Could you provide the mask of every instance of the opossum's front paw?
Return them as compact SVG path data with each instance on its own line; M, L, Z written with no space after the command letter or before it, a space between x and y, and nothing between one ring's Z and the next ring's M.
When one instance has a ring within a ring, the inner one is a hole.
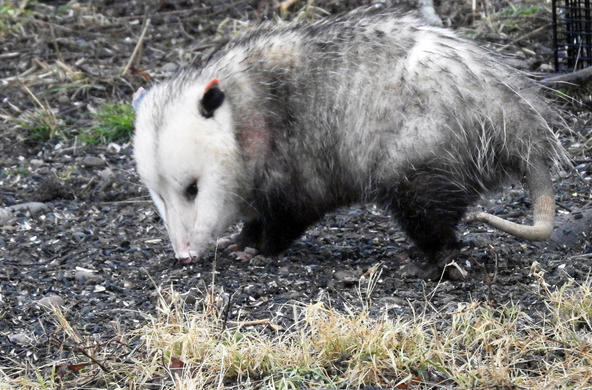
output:
M439 280L442 276L443 268L440 267L432 261L428 260L414 260L408 259L408 261L401 267L400 271L401 275L405 278L422 279L428 281L435 281Z
M461 267L459 257L460 251L458 247L460 247L460 243L453 243L448 247L430 255L426 255L422 250L416 247L412 247L409 251L410 262L406 264L402 267L402 273L410 277L432 281L437 281L441 279L458 281L466 279L468 272Z
M218 248L228 249L231 253L237 259L241 261L249 261L260 252L257 249L249 246L243 246L242 233L235 233L228 236L222 237L218 239L216 244Z
M233 255L238 259L236 260L245 261L243 262L249 261L259 253L259 251L255 248L250 247L246 247L241 251L233 251Z
M217 239L216 243L216 247L219 248L223 249L227 248L232 249L229 247L236 245L238 237L239 237L240 233L234 233L230 235L222 237Z

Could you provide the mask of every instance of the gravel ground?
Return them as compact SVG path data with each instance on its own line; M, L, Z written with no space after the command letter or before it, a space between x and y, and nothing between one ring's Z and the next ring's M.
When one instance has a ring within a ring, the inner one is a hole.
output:
M0 367L11 368L30 362L37 365L68 355L69 351L49 346L56 321L44 306L52 302L62 305L66 317L81 336L100 341L141 326L154 311L161 289L172 286L193 303L213 284L226 301L229 318L272 318L280 324L290 322L290 303L328 300L336 307L361 304L358 288L367 286L369 273L378 266L382 273L372 295L372 312L403 316L424 308L428 299L433 310L447 311L472 298L496 305L514 302L534 314L541 305L530 266L538 261L550 286L559 286L568 279L585 280L592 270L591 115L586 103L561 103L574 133L561 135L575 162L576 169L555 177L556 198L559 206L557 228L551 240L542 244L523 242L479 226L460 226L459 232L465 244L455 262L468 273L464 279L433 282L419 278L412 246L395 222L382 210L371 205L354 206L328 215L282 255L271 259L258 256L247 262L238 261L228 252L210 253L198 263L182 266L175 261L164 228L135 172L129 142L99 146L82 144L78 137L93 124L93 112L105 101L129 101L134 90L164 77L180 65L198 61L248 21L269 19L276 13L271 1L218 1L115 2L106 0L65 10L39 2L37 12L23 18L0 36L0 83L2 90L0 109ZM492 16L494 8L472 15L463 1L437 3L445 23L460 27L490 45L512 44L503 50L528 71L550 70L549 30L512 42L518 37L549 22L550 12L543 11L528 19L523 31L508 23L505 32L492 32L499 23ZM522 221L530 215L530 202L519 185L506 188L477 205L500 216ZM20 123L39 107L32 95L54 112L62 132L49 141L35 141ZM121 76L141 33L146 15L151 18L143 49L126 75ZM369 1L316 1L318 6L335 13Z

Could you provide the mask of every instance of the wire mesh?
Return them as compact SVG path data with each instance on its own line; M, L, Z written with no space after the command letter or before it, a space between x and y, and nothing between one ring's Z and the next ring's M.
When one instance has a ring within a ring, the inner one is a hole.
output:
M553 16L553 27L555 58L555 67L557 72L566 71L571 71L584 68L592 65L592 0L552 0Z

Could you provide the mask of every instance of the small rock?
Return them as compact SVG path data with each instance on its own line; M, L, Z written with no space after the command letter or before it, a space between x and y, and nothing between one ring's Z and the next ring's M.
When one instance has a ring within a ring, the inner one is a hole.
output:
M82 165L88 168L95 168L104 167L107 163L102 159L98 157L92 156L85 156L81 161L81 165Z
M68 96L66 95L61 95L59 96L58 97L58 102L61 104L69 104L70 102L70 100Z
M538 71L548 73L554 72L554 66L550 64L546 63L542 63L544 64L541 64L538 70Z
M122 148L121 145L111 142L113 143L109 143L107 147L107 151L110 153L116 154L120 152Z
M41 306L47 307L49 308L53 306L63 306L65 302L64 301L60 296L53 294L54 295L49 295L34 302Z
M582 174L587 172L589 171L592 164L588 163L584 163L577 165L575 168L578 172Z
M355 284L357 283L359 279L357 275L356 275L350 270L337 270L333 275L334 278L338 281L346 285L350 285Z
M264 295L264 290L262 286L258 285L249 285L245 287L244 292L250 296L256 299Z
M169 73L176 72L179 66L175 63L169 62L162 66L161 70L166 73Z
M87 283L96 282L102 280L102 277L96 273L96 271L80 267L76 267L76 271L75 272L74 277L78 282L83 283Z
M288 266L283 266L278 268L278 274L283 276L287 276L290 275L290 271Z
M441 276L441 269L435 265L430 263L417 263L413 261L408 261L401 265L399 269L398 274L403 278L417 278L427 280L438 280Z
M107 167L99 172L99 176L101 177L102 181L106 182L110 182L114 180L115 176L114 172L108 167Z
M521 50L519 50L514 53L514 56L521 59L525 59L526 58L526 54Z
M378 298L377 302L378 306L382 308L382 310L388 311L394 308L399 309L404 306L407 306L407 301L404 299L400 297L394 296L388 296L384 297Z
M59 198L70 198L68 191L61 180L56 177L55 174L50 174L38 185L35 197L35 200L42 202L47 202Z
M85 239L86 235L84 232L80 231L76 231L72 233L73 238L78 242L82 242Z
M44 203L38 202L27 202L8 207L8 209L14 213L21 212L26 212L28 211L31 215L35 215L40 214L48 210L48 206Z
M10 334L7 335L7 337L10 342L24 346L28 346L33 344L33 340L27 333L23 332L20 333Z
M267 258L261 255L256 255L250 260L249 264L253 266L262 266L266 265L269 261Z
M571 214L558 216L555 224L556 226L551 236L549 241L557 247L562 249L575 248L584 240L592 234L592 209L583 209L574 211Z
M12 212L9 208L0 208L0 226L4 226L9 225L14 218L14 216Z

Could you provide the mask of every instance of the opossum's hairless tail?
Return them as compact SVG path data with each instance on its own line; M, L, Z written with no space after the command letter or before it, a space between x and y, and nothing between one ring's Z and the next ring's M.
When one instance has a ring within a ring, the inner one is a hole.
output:
M539 159L532 162L526 178L529 191L534 204L533 209L533 225L531 226L514 223L488 213L482 212L473 213L467 216L466 222L484 222L495 228L521 238L528 240L545 240L552 234L555 212L555 205L552 184L549 170L543 161Z

